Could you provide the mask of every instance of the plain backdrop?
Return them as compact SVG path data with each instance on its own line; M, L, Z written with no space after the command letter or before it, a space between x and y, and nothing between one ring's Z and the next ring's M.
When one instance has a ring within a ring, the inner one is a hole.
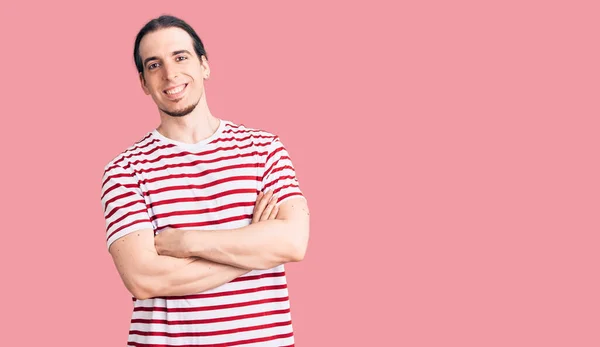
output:
M305 261L287 265L296 346L600 346L599 219L599 8L596 1L265 1L13 2L0 4L1 223L2 268L0 346L125 346L132 304L107 251L100 194L103 165L160 123L156 107L140 88L132 57L134 37L146 21L165 13L181 17L196 29L207 48L212 75L206 86L209 106L215 116L278 134L289 151L311 210L311 239Z

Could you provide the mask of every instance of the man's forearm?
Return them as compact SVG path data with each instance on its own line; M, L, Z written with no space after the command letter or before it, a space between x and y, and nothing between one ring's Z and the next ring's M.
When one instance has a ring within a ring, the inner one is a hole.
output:
M212 231L200 230L186 230L185 241L190 256L198 257L219 263L246 269L268 269L287 262L303 260L308 235L301 230L305 226L285 220L266 220L237 229Z
M219 263L249 270L256 269L269 269L284 263L302 260L306 251L309 235L309 212L306 200L297 198L282 202L277 208L277 219L261 220L241 228L225 230L185 230L170 228L163 229L155 238L155 246L158 254L181 258L192 257L197 257Z
M248 270L213 262L205 259L193 258L186 258L180 259L167 256L157 256L147 264L147 271L144 271L146 279L141 283L144 283L143 288L136 296L139 299L162 296L177 296L194 294L218 287L250 271Z

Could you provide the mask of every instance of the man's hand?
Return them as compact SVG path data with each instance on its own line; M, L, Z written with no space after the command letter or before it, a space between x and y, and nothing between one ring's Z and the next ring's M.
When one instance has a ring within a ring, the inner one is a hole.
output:
M171 228L166 228L154 237L156 251L160 255L182 258L186 258L191 256L186 241L186 230L183 230ZM261 221L276 219L279 209L276 205L277 201L277 197L273 196L273 191L271 190L266 193L260 192L257 198L254 209L251 224L257 223Z

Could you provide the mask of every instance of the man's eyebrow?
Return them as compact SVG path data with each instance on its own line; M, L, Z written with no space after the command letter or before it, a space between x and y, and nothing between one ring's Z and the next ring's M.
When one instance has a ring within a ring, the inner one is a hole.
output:
M175 51L170 55L177 55L182 53L186 53L190 55L192 54L187 50L177 50L179 51ZM151 56L153 57L146 58L144 61L144 65L145 65L150 61L154 60L158 60L159 58L155 56Z
M177 50L179 51L175 51L171 54L174 55L175 55L183 53L186 53L190 55L192 54L189 51L185 50Z

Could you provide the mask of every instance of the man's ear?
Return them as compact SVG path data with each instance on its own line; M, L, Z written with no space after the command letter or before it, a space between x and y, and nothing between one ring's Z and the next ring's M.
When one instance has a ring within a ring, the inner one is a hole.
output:
M147 95L151 94L146 85L146 82L142 72L139 73L140 83L142 88L146 95Z
M203 76L201 76L205 79L208 79L210 75L210 69L206 56L202 55L200 61L201 59L201 65L203 69Z

